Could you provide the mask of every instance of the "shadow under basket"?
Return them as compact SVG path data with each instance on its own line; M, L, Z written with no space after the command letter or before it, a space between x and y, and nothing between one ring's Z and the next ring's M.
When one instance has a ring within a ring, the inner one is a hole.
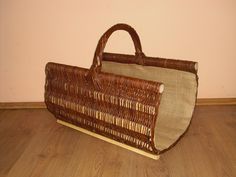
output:
M138 35L134 29L128 25L124 24L117 24L106 31L100 39L97 46L91 68L87 69L55 63L48 63L46 67L45 102L49 111L53 113L58 120L56 121L61 124L98 138L125 148L154 159L158 159L160 154L173 146L186 131L191 121L196 101L198 84L197 67L197 63L190 61L167 59L162 58L146 57L142 51L140 40ZM113 32L118 30L123 30L128 32L132 38L136 51L135 55L130 55L110 53L104 53L104 49L108 39Z

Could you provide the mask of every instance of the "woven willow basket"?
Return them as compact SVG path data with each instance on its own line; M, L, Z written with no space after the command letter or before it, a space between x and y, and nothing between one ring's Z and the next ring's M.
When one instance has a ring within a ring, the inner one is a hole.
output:
M53 113L60 123L88 134L152 158L157 159L159 154L173 146L177 141L186 131L190 123L195 105L198 85L197 66L197 62L188 61L146 57L142 51L140 40L138 35L134 29L128 25L124 24L117 24L106 31L100 39L97 46L91 68L87 69L55 63L48 63L46 67L45 102L49 111ZM104 53L104 49L108 39L113 32L118 30L123 30L128 32L132 38L136 51L135 55L129 55L110 53Z

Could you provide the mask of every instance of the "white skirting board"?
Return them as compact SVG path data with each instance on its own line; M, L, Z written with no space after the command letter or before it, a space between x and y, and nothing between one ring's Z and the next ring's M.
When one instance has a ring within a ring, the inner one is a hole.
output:
M151 158L155 160L158 160L160 156L161 155L157 155L151 154L149 153L136 148L130 146L116 141L103 136L87 130L76 126L74 125L61 120L57 119L57 123L61 124L65 126L69 127L84 133L86 134L97 138L110 143L121 147L127 149L131 151L147 157Z

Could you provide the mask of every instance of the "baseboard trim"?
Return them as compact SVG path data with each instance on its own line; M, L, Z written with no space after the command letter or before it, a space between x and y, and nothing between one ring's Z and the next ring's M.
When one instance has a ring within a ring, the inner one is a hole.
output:
M44 102L0 102L0 109L42 109L46 108L46 106Z
M46 106L44 102L0 102L0 109L42 109L46 108ZM198 106L207 105L236 105L236 98L198 98L197 101L196 105Z
M198 98L197 101L196 105L198 106L207 105L236 105L236 98Z

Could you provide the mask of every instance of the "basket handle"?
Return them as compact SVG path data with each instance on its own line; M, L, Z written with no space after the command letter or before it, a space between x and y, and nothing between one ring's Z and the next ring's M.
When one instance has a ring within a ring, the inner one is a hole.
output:
M136 31L130 26L129 25L120 23L121 24L117 24L108 29L101 37L98 42L95 52L92 65L87 76L88 80L91 80L94 86L98 88L101 88L101 85L98 77L98 73L101 72L102 58L103 53L107 42L112 33L119 30L123 30L129 33L133 41L135 49L135 56L136 56L138 61L137 62L142 65L144 63L143 60L144 53L142 52L142 48L141 44L140 39Z
M101 37L97 45L94 56L93 61L92 67L97 68L95 69L101 71L102 60L102 56L107 42L112 33L119 30L123 30L129 33L133 41L135 49L135 54L137 58L138 62L138 63L142 64L143 62L142 58L144 55L143 51L142 53L142 48L141 44L140 39L136 31L130 26L129 25L120 23L121 24L117 24L108 29Z

